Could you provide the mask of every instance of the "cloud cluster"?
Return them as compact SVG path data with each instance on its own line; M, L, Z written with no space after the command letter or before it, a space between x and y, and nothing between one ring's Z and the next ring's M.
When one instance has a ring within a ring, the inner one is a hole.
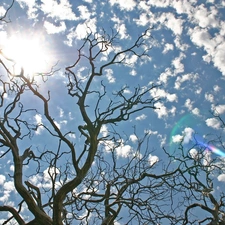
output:
M188 144L193 138L194 130L192 128L188 127L186 127L182 132L182 134L179 134L172 136L172 142L175 143L180 143L182 141L183 144Z

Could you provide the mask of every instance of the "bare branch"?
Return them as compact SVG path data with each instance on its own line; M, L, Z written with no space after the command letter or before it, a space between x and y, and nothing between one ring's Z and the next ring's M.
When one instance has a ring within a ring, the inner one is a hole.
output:
M10 22L6 20L6 17L9 11L13 6L14 4L14 0L12 0L12 2L8 8L6 10L3 16L0 17L0 21L2 21L6 23Z
M6 211L10 212L18 223L20 225L25 225L25 222L24 221L19 214L15 209L16 208L14 208L10 206L0 206L0 211Z

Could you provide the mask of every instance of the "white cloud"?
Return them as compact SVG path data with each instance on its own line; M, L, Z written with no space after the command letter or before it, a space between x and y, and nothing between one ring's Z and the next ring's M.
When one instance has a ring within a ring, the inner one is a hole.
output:
M14 183L13 181L8 181L4 183L3 187L5 191L9 191L10 192L14 190L15 190Z
M184 66L181 62L185 56L183 53L180 53L180 56L175 58L172 62L172 64L174 67L175 68L174 73L176 73L176 74L184 72Z
M103 140L105 141L101 141L102 146L103 145L106 152L110 152L114 150L116 143L114 141L110 140Z
M37 126L38 125L42 124L42 118L41 114L36 114L34 118L35 118Z
M197 150L193 148L193 150L192 148L189 152L190 156L194 159L197 159L199 154Z
M148 14L146 13L142 13L139 15L139 19L134 19L134 20L138 26L146 26L149 22L149 17L148 19L149 13Z
M159 161L159 160L158 156L156 156L149 154L148 160L150 164L150 166L152 166Z
M179 135L176 135L172 136L172 142L174 143L178 143L182 141L183 137L184 136L177 134Z
M162 53L165 54L169 51L174 49L174 45L172 44L167 43L164 45L164 49Z
M62 120L61 119L60 124L63 124L65 125L69 122L67 120Z
M187 107L190 112L193 108L193 101L189 100L191 99L186 99L184 107L185 105L186 109Z
M53 167L48 167L50 168L46 168L43 172L43 176L40 176L40 174L34 175L30 177L29 178L29 182L35 185L39 188L52 188L52 179L55 179L56 177L60 172L61 171L57 168ZM61 186L59 181L56 181L55 183L56 187L57 187Z
M185 74L181 76L178 76L175 82L175 84L174 88L176 89L180 89L180 85L181 86L183 82L188 81L195 82L197 80L198 76L198 74L194 74L190 73L189 74Z
M3 187L2 186L3 190L1 193L3 193L3 195L4 196L0 197L0 201L5 202L9 200L11 192L15 190L14 183L13 181L7 181L6 183L4 179L4 183L1 184ZM2 177L1 177L1 178L5 179Z
M44 170L43 175L43 177L46 182L50 181L49 182L51 181L51 177L53 177L53 179L58 175L56 174L60 174L60 173L59 169L58 169L54 167L49 167L51 168L46 168L48 169Z
M149 19L150 24L155 24L158 26L162 27L164 26L171 30L176 37L180 36L182 34L183 26L183 21L181 18L177 18L177 17L174 13L168 12L166 12L155 14L148 11L147 15ZM138 21L137 19L136 21L138 25L142 25L141 17ZM149 3L154 5L156 1L155 2L151 1L148 2L151 2ZM147 19L144 13L144 21Z
M161 149L162 148L164 147L167 141L167 135L158 134L157 136L159 139Z
M200 116L200 110L198 108L194 108L192 111L193 114L199 116Z
M155 107L158 109L155 109L155 113L156 112L159 119L167 117L170 115L174 116L176 111L176 107L173 106L171 109L168 109L163 103L159 102L155 103Z
M225 21L220 21L220 30L219 34L222 36L224 36L225 34ZM224 4L225 6L225 3Z
M203 28L210 27L216 27L218 26L218 22L216 18L216 16L218 13L218 12L215 7L211 7L207 8L202 4L194 8L194 10L193 17L195 21L199 26ZM208 11L209 10L211 11Z
M76 139L76 135L73 133L69 133L68 136L73 139Z
M175 102L173 101L177 102L177 98L178 99L176 94L171 94L167 93L166 97L169 102Z
M207 29L203 29L199 27L195 27L194 29L190 29L189 31L192 42L200 47L204 47L205 50L210 53L212 52L216 45L216 43L211 39L211 35L209 34Z
M192 139L192 138L194 131L192 128L188 127L187 127L182 131L182 135L179 134L172 136L172 142L176 143L180 143L179 142L183 141L184 144L188 144Z
M215 67L219 69L218 70L222 72L223 75L225 75L225 48L224 37L220 35L217 35L213 38L212 38L207 29L202 28L198 27L193 28L195 29L190 29L189 31L190 37L193 43L200 47L203 47L206 52L207 57L205 57L205 60L209 61L208 62L212 61Z
M105 141L101 141L101 143L104 147L105 151L108 152L114 151L116 153L117 157L120 157L125 158L131 156L133 154L135 154L132 147L130 145L126 144L125 145L123 140L118 140L118 142L116 142L111 140L107 140ZM134 135L130 135L130 139L133 143L136 142L136 139Z
M15 166L14 165L10 165L10 169L9 167L10 171L12 171L14 172Z
M205 99L210 102L213 103L214 101L214 96L213 95L209 93L205 93Z
M214 106L213 105L212 110L219 114L223 114L225 111L225 105L216 105L218 106Z
M215 129L220 129L221 127L220 121L218 119L214 118L207 118L209 119L205 119L207 120L205 121L207 126L210 127L214 128Z
M123 10L130 11L134 9L136 5L136 2L133 0L128 0L124 1L118 0L109 0L110 4L113 5L117 4L121 10Z
M134 66L134 65L137 61L138 60L138 56L136 55L131 55L130 57L126 57L125 59L125 63L130 66Z
M132 147L129 145L124 145L122 142L121 145L118 147L116 149L117 156L121 157L125 157L124 158L129 156L132 151Z
M62 108L58 107L57 107L59 111L59 117L63 117L64 115L64 110Z
M212 61L212 57L208 54L207 54L203 56L202 57L205 62L210 63Z
M132 92L132 91L128 89L124 89L123 93L126 94L131 94Z
M160 84L162 82L166 84L167 84L167 82L170 76L171 77L172 77L176 75L177 74L174 74L172 70L170 69L172 68L167 68L166 67L165 72L161 73L159 78Z
M77 7L80 12L79 20L80 19L86 20L90 19L91 14L88 9L87 6L81 5Z
M210 165L211 160L212 162L211 154L212 156L212 152L210 151L204 151L203 155L204 153L203 161L203 165L207 166Z
M158 102L155 104L156 109L157 108L155 111L157 114L159 119L160 118L167 117L168 115L168 110L167 109L162 103Z
M3 185L6 179L6 177L4 175L0 174L0 185Z
M213 53L213 60L215 67L216 67L221 71L224 76L225 76L225 43L220 43L222 44L217 45L217 47L216 47L214 52Z
M198 96L202 91L202 87L198 86L198 89L195 90L195 92Z
M0 17L4 15L6 11L3 6L0 6Z
M80 40L86 37L88 33L90 33L89 27L90 29L91 27L91 32L95 33L97 28L96 25L96 18L91 18L93 19L88 20L83 23L79 23L75 28L70 29L70 30L67 36L67 41L63 42L69 46L72 46L74 38L75 39L80 39Z
M186 144L188 144L192 138L192 136L194 132L194 130L192 128L188 127L186 128L185 128L183 132L182 131L184 138L183 143Z
M35 122L38 126L38 128L35 133L38 135L42 133L40 132L44 129L42 125L41 127L42 123L42 118L41 114L37 114L34 116Z
M36 0L17 0L18 4L19 2L20 7L24 9L26 7L28 8L27 13L28 17L31 19L33 19L37 17L36 13L37 11L37 5Z
M132 69L129 74L132 76L136 76L137 74L136 70Z
M185 14L192 15L193 9L192 3L196 1L195 0L193 1L188 0L185 0L181 1L171 1L171 4L178 14Z
M171 111L169 111L172 116L175 116L176 111L176 107L174 106L172 106L170 110Z
M149 4L153 6L158 7L164 8L169 6L170 1L168 0L158 0L156 1L149 1Z
M72 112L69 112L68 114L69 120L74 120L74 117L72 116Z
M182 51L186 51L188 49L189 45L185 43L184 42L182 38L180 37L182 36L177 35L176 37L175 35L174 43L176 47L176 48L180 49Z
M138 8L142 10L147 11L149 10L149 6L147 2L148 1L139 1L138 4Z
M44 13L48 15L47 16L55 19L64 20L74 20L78 19L72 10L72 7L68 0L60 0L60 2L53 0L41 0L42 3L41 8Z
M146 130L143 132L149 135L157 135L158 133L158 131L154 131L149 129L147 130Z
M0 197L0 202L5 202L3 203L7 202L10 196L10 192L4 191L3 195L4 196ZM5 220L4 219L4 221L5 221Z
M104 138L105 137L108 135L108 129L106 125L104 123L101 128L100 132Z
M29 182L32 183L32 184L38 186L36 187L41 187L41 180L44 178L39 174L35 175L29 177Z
M136 117L135 120L141 121L139 120L144 120L148 117L144 114L141 115Z
M218 85L214 85L213 88L215 92L217 92L221 90L221 89Z
M116 24L115 23L114 29L118 31L118 35L119 35L121 39L125 39L129 38L129 34L128 36L127 31L125 23L120 22Z
M131 135L130 135L129 139L134 143L138 140L137 136L133 134Z
M60 22L59 26L57 26L47 21L44 22L44 27L45 27L48 34L52 34L64 32L66 29L66 27L65 22Z
M113 75L113 70L111 69L105 69L107 80L108 78L109 83L115 83L116 79Z
M167 92L163 89L158 88L156 89L157 88L153 89L150 92L152 97L155 98L165 98L168 100L166 101L173 102L177 102L178 99L176 94L171 94Z
M180 35L182 34L183 26L182 27L183 20L181 19L175 18L174 14L170 13L166 13L166 21L164 23L168 28L172 30L175 35Z
M225 182L225 174L221 174L217 177L218 181L222 182Z

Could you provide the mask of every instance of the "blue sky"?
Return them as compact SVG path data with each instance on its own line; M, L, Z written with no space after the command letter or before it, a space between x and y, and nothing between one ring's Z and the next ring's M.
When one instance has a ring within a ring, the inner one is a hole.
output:
M157 110L146 110L131 116L130 120L120 125L117 129L127 134L128 140L124 136L124 145L116 152L120 159L126 158L133 149L136 141L132 127L136 126L137 133L141 136L148 131L151 135L151 147L154 151L149 157L150 162L167 159L163 158L162 147L171 152L178 151L177 145L184 137L184 144L190 144L195 133L202 139L212 139L213 135L223 135L220 121L211 114L216 111L224 119L225 108L225 2L221 0L208 0L204 1L192 0L158 0L154 1L116 0L101 1L89 0L78 1L66 0L16 0L8 15L11 22L0 26L0 47L8 57L19 61L18 65L23 65L27 74L35 72L43 72L49 70L54 64L57 71L51 79L40 88L45 93L51 89L51 111L56 122L62 131L73 130L74 134L70 137L72 141L79 144L79 136L76 127L81 124L74 99L66 98L66 86L65 67L74 63L77 55L77 49L82 45L82 39L86 36L89 26L93 32L99 32L104 28L106 32L110 33L111 29L119 31L116 48L121 49L130 46L137 37L149 27L152 38L148 43L151 48L149 53L150 57L141 61L134 57L127 58L128 66L113 66L104 71L103 81L109 91L115 91L127 85L127 95L131 94L137 84L142 87L152 83L161 85L156 89L150 90L149 96L162 99L156 103ZM10 195L13 191L13 183L7 175L9 171L13 172L13 166L10 157L6 156L6 164L1 164L0 186L2 190L0 194L0 202L12 202ZM54 143L46 139L46 130L39 128L32 141L32 146L40 150L44 148L55 149ZM25 94L24 102L28 105L40 106L38 113L31 113L28 119L38 124L45 122L41 111L41 104L31 96ZM78 67L76 72L82 77L88 69L84 61ZM9 4L9 0L3 0L0 4L0 15L3 15ZM217 179L219 181L218 187L225 184L225 174L220 174ZM100 89L100 81L95 81L93 88ZM109 133L109 127L104 127L101 133ZM107 60L102 56L96 66ZM29 145L29 139L26 144L21 142L21 148ZM216 152L209 152L209 157L214 157ZM33 182L39 183L38 178L33 178ZM27 52L21 56L20 52ZM23 46L29 46L28 50ZM213 146L219 149L221 146ZM89 103L94 99L90 98ZM48 179L47 174L44 179ZM218 153L223 156L222 152Z

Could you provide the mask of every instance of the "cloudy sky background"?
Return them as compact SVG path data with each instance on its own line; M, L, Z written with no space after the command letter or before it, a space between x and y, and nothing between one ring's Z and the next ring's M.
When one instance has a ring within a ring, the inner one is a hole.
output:
M87 35L87 27L91 28L92 32L99 32L104 28L106 32L111 33L111 29L118 31L117 48L125 48L131 46L134 40L148 28L152 28L150 32L153 38L148 42L151 47L150 58L141 61L134 57L127 59L130 65L121 67L113 66L104 71L105 76L104 81L111 91L117 90L125 85L129 85L128 94L132 93L134 85L138 83L141 87L151 83L162 85L148 93L153 97L162 99L155 105L160 109L153 111L144 111L131 117L129 122L120 126L121 131L126 133L129 138L117 152L118 157L125 159L137 140L131 127L136 126L136 131L140 136L147 132L151 133L151 147L154 152L149 158L150 163L160 160L167 160L160 157L162 147L171 152L177 151L177 143L185 136L184 143L188 145L192 140L193 134L197 134L200 139L211 140L216 135L223 135L220 121L212 115L211 111L216 111L224 119L225 106L225 2L221 0L209 0L205 1L189 0L173 0L141 1L127 0L123 1L115 0L103 1L85 0L81 1L63 0L16 0L8 15L11 22L5 25L0 25L0 49L8 48L12 45L15 50L14 56L9 50L10 58L20 57L19 51L26 51L15 45L15 41L30 40L31 48L33 52L41 51L39 57L31 56L33 62L26 72L42 72L56 64L55 68L59 69L45 88L52 90L52 114L62 131L73 130L74 124L79 125L71 100L66 100L59 97L66 93L64 71L65 67L74 63L76 56L76 50L81 46L82 40ZM13 183L7 175L8 171L13 171L12 161L6 157L7 164L1 166L0 185L1 189L0 202L11 202L10 195L13 190ZM49 141L43 138L44 130L39 128L31 144L41 149L45 147L54 149L54 144L49 146ZM9 4L9 0L4 0L0 4L0 15L4 13ZM37 114L28 119L38 123L43 122L41 114ZM76 71L82 77L87 69L82 63ZM224 157L225 151L218 146L214 146L217 150L218 155ZM219 184L225 183L225 174L221 174L218 178ZM70 137L74 142L79 141L76 133ZM39 105L26 98L27 103ZM105 127L102 133L107 133L109 128ZM35 177L32 182L37 183L39 178ZM217 152L209 152L211 158ZM96 89L100 87L100 82L96 83ZM48 175L46 172L45 177L47 186ZM106 60L103 56L99 62Z

